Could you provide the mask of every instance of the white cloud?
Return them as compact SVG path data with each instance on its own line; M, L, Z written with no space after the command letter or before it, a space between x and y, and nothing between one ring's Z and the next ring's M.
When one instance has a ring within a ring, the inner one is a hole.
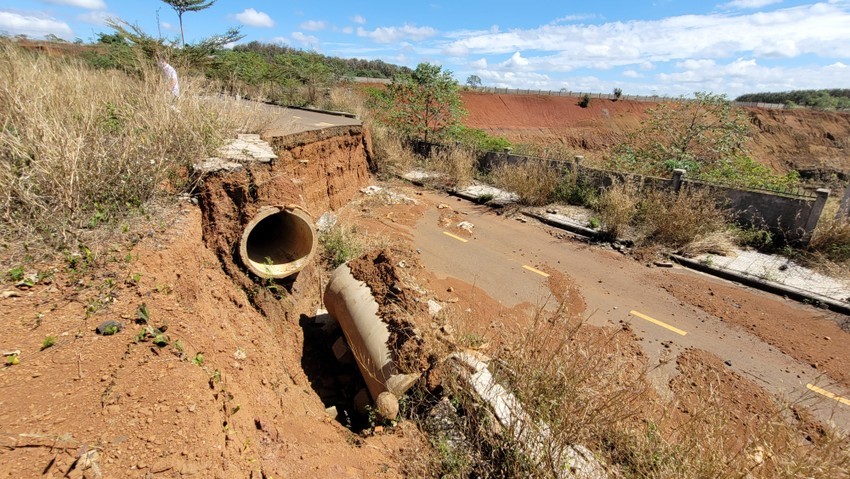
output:
M379 27L372 31L367 31L361 27L357 29L358 36L370 38L378 43L394 43L406 40L420 41L435 36L438 31L430 27L419 27L412 25L406 24L400 27Z
M235 15L235 18L240 22L246 25L257 27L268 27L266 28L274 27L275 23L267 13L257 11L251 7Z
M361 25L366 23L366 19L363 16L359 15L353 15L355 16L351 17L351 21L352 21L357 24L361 24Z
M742 56L790 58L808 55L848 57L846 46L850 41L850 7L845 0L833 4L821 3L758 13L740 14L687 15L647 21L612 22L596 25L546 25L531 29L518 29L497 33L481 33L453 40L442 45L443 50L456 56L489 54L540 53L532 58L530 67L540 70L563 71L601 66L626 66L681 61L691 58L718 59Z
M162 28L162 29L170 31L174 30L174 26L168 22L162 21L161 20L160 25Z
M327 28L327 23L324 21L317 21L312 20L301 23L299 26L300 29L310 31L319 31L323 30Z
M108 19L117 18L117 15L112 14L105 11L91 11L86 13L78 15L77 19L88 24L105 26Z
M634 70L627 70L622 72L623 77L634 78L642 78L645 76Z
M529 59L523 58L520 52L515 52L510 59L498 65L504 68L511 69L521 69L529 65Z
M481 58L481 59L474 61L469 64L470 67L474 69L485 69L488 67L488 63L486 58Z
M24 15L13 12L5 11L0 11L0 31L15 35L20 34L35 37L40 37L51 34L66 39L71 39L73 36L73 31L67 23L52 18L29 15Z
M95 10L99 10L106 9L106 3L102 0L41 0L47 3L59 5L64 5L88 9Z
M477 73L483 83L489 86L500 88L549 89L555 88L550 76L544 74L529 72L501 71L493 70L484 70Z
M354 33L354 31L353 27L343 27L340 31L345 34L350 34Z
M674 95L690 94L696 91L705 91L726 92L731 98L746 93L765 91L785 91L799 89L816 89L831 88L846 83L847 73L847 66L836 68L836 64L824 66L770 67L759 64L755 59L740 58L725 64L703 65L694 69L660 74L655 77L664 90Z
M316 36L307 35L302 32L293 32L291 36L293 40L306 46L310 48L314 48L319 44L319 40Z
M719 5L719 8L724 9L756 9L775 4L781 3L783 0L735 0Z

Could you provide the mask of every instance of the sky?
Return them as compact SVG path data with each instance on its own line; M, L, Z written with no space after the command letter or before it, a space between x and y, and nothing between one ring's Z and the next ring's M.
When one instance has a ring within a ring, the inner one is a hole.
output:
M850 0L797 1L789 0L729 0L713 1L675 0L518 1L434 0L429 2L370 0L325 1L291 0L219 0L208 9L183 15L187 43L241 25L245 41L276 43L338 57L376 59L413 68L421 62L439 64L463 84L475 74L484 86L513 88L610 93L620 87L624 94L685 96L704 91L735 97L743 93L829 88L850 88ZM99 32L110 32L104 21L113 16L138 25L149 34L179 38L178 16L170 6L159 0L0 0L0 33L38 38L51 34L69 40L93 41Z

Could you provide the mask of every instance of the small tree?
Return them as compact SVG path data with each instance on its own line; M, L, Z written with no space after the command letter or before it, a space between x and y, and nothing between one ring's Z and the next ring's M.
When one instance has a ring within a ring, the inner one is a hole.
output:
M479 76L475 75L471 75L467 77L466 83L467 85L474 88L478 88L482 86L482 82Z
M620 88L614 88L613 92L615 99L615 101L620 99L620 98L622 95L622 89Z
M435 135L440 135L459 123L459 119L465 112L462 107L458 83L453 77L451 71L443 71L441 66L421 62L413 73L403 72L395 76L386 90L374 92L374 106L382 122L408 136L415 136L426 142Z
M591 99L590 95L586 93L582 97L579 102L578 105L583 108L587 108L589 105L591 101Z
M733 106L726 96L697 92L694 100L683 99L673 102L663 103L646 111L647 118L638 130L630 134L627 141L618 148L614 159L622 168L648 174L666 174L677 168L685 168L692 177L732 162L734 158L747 155L746 146L750 125L746 112Z
M177 12L178 16L181 33L181 44L185 47L185 38L182 17L185 12L193 12L202 10L208 8L214 4L217 0L161 0L165 3L169 5Z

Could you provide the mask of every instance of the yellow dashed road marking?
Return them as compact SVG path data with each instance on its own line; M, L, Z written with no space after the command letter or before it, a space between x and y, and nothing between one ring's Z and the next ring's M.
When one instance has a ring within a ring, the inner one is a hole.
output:
M462 242L466 243L468 240L461 237L455 235L451 233L444 231L443 234Z
M650 322L674 332L678 334L683 336L687 334L687 332L650 317L636 311L632 310L630 314Z
M819 394L828 398L839 402L845 405L850 406L850 399L845 398L837 395L833 393L811 384L807 384L807 388Z
M544 277L549 277L550 275L544 272L527 265L523 265L523 268L530 271L540 275Z

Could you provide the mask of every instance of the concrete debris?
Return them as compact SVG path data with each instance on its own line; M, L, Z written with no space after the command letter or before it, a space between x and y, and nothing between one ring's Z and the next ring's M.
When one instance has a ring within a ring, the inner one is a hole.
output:
M316 226L320 234L321 233L326 233L329 231L337 224L338 220L337 216L332 212L328 211L321 215L321 216L316 223Z
M332 348L334 355L339 362L345 364L349 364L353 363L354 359L352 352L345 340L344 337L341 336L333 343Z
M429 314L431 317L435 317L443 308L442 303L441 305L438 301L431 299L427 302L428 306Z
M361 189L360 191L368 196L379 196L385 204L418 204L418 201L405 195L394 192L386 188L374 185L370 185Z
M595 479L602 479L608 477L604 468L587 448L581 445L560 446L553 441L549 425L531 418L517 397L497 382L489 370L484 356L465 352L451 354L450 358L456 362L461 378L465 380L476 395L489 406L499 423L512 434L514 440L524 447L528 456L542 467L551 468L558 478L570 478L577 477Z
M277 157L272 148L267 142L260 140L259 135L238 135L240 137L223 146L217 150L218 155L226 159L245 162L249 162L254 161L264 163L269 163Z
M468 232L471 232L474 227L475 226L471 223L466 221L464 221L457 224L457 227L464 230Z
M239 163L222 159L223 158L212 157L194 165L195 172L201 174L208 174L218 172L232 173L240 171L243 169L243 165Z
M241 134L238 137L218 149L215 157L208 158L194 165L195 172L203 175L218 172L232 173L242 170L244 163L250 162L269 163L278 158L271 146L266 142L260 139L259 135Z

